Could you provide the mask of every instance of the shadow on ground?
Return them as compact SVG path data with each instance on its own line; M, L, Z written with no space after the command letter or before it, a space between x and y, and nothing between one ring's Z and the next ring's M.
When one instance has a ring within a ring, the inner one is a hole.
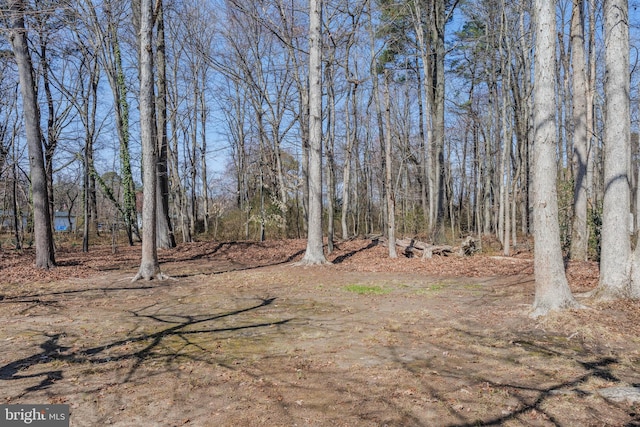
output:
M20 373L36 367L54 362L63 362L67 366L83 364L102 364L126 361L134 362L122 383L126 383L134 374L142 364L152 358L163 358L169 361L180 357L187 358L192 356L181 352L184 348L195 345L191 337L203 334L213 335L225 332L233 333L238 331L286 325L291 319L269 322L255 323L232 327L215 327L215 322L227 318L258 310L273 303L276 298L264 298L257 304L245 308L217 314L203 315L174 314L154 315L131 313L133 317L142 317L167 326L153 333L133 334L122 337L101 345L81 350L62 345L59 340L67 335L63 333L45 334L46 340L39 345L40 351L29 356L12 361L0 367L0 381L9 381L30 378L42 378L39 384L25 388L19 396L50 387L53 383L66 378L64 369L46 371L35 374L24 374ZM156 352L167 338L178 338L184 343L175 352L161 353ZM137 348L132 351L126 351L127 348Z

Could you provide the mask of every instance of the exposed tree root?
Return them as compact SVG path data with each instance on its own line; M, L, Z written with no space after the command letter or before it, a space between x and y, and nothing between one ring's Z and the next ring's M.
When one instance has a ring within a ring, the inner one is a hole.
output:
M141 267L137 274L132 280L133 283L139 280L144 280L148 281L155 280L164 281L171 277L161 272L159 268L155 269L151 271L142 267Z
M321 259L308 259L305 257L299 261L292 264L294 266L307 266L328 265L333 265L333 263L324 258L320 260Z

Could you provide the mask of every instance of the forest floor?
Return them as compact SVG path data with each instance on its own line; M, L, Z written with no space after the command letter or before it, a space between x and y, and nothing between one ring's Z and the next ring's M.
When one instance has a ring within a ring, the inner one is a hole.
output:
M343 241L329 258L334 264L310 267L294 266L304 253L305 241L297 240L263 242L196 242L160 252L162 270L172 278L164 281L131 281L139 265L140 247L119 247L115 256L109 247L93 247L88 255L68 246L57 251L58 267L48 273L33 269L33 252L0 250L0 403L70 404L71 426L464 426L493 425L520 426L640 426L640 403L634 400L640 387L640 304L636 301L597 302L579 298L586 307L535 319L529 317L534 292L532 256L526 253L513 257L489 256L387 259L386 248L369 240ZM599 277L596 263L567 263L567 275L575 295L594 288ZM627 400L604 395L614 391L626 391Z

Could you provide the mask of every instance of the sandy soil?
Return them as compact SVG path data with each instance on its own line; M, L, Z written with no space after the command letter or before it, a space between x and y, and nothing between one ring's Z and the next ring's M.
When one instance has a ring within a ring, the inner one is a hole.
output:
M329 258L334 264L314 267L293 266L304 254L304 240L269 242L198 242L161 252L161 267L171 280L131 283L138 267L140 247L120 247L115 256L109 247L95 247L86 255L70 247L58 250L59 267L48 273L32 269L33 253L0 251L0 403L69 403L72 426L473 426L480 425L535 426L640 426L640 403L603 398L600 392L618 386L633 391L640 387L640 303L632 301L602 303L581 299L589 307L534 320L528 316L534 292L531 255L415 258L387 259L385 248L368 240L344 241ZM597 264L568 264L568 276L574 293L586 292L597 284Z

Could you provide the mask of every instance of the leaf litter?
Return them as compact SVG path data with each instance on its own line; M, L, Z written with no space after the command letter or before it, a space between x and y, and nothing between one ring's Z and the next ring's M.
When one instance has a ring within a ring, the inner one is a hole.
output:
M479 254L469 257L387 258L387 249L368 240L338 242L327 266L299 267L291 265L302 258L306 243L303 239L260 242L196 242L160 251L161 267L171 280L129 283L138 266L140 248L97 246L85 254L72 247L59 247L56 255L59 266L47 272L34 269L32 250L0 252L0 403L68 403L73 426L114 425L217 425L455 426L472 425L634 425L640 422L638 402L608 399L606 389L635 390L640 384L640 305L630 300L605 303L582 301L590 308L557 313L534 321L527 316L534 293L532 256L525 252L511 258ZM571 289L577 294L593 289L599 280L596 262L569 263L566 268ZM385 293L355 293L349 287L385 289Z

